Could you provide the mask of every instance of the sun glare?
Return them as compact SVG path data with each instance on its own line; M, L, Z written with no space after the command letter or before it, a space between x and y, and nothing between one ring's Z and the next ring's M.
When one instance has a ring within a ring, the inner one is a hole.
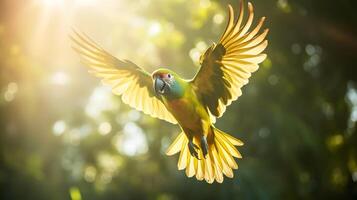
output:
M37 0L37 3L47 8L53 8L67 6L77 6L75 7L84 6L92 6L94 5L99 1L95 0Z
M40 3L45 6L48 7L53 7L62 6L64 4L64 0L40 0Z

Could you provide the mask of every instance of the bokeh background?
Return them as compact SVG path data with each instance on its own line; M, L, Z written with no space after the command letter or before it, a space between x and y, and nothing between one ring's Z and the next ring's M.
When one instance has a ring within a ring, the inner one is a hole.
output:
M68 35L73 27L85 32L115 56L128 59L150 71L160 67L168 67L190 79L198 69L198 57L212 42L217 41L225 26L227 3L238 8L238 1L196 0L139 0L2 0L0 4L0 199L73 200L143 199L158 200L196 199L357 199L357 39L357 2L353 0L253 0L257 17L267 16L266 27L270 28L269 36L268 57L244 88L242 96L228 108L225 114L217 123L217 127L243 140L246 145L240 148L243 155L234 179L225 179L223 184L209 184L188 178L176 166L178 156L168 157L164 155L165 150L179 131L178 127L142 114L125 105L95 78L88 74L85 66L80 65L78 57L70 47Z

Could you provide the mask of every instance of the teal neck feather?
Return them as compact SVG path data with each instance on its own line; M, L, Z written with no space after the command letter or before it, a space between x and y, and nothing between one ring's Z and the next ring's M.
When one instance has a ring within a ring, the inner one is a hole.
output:
M177 77L171 86L170 92L169 93L165 95L168 100L171 100L178 99L184 96L185 92L187 88L187 83L184 81L178 78Z

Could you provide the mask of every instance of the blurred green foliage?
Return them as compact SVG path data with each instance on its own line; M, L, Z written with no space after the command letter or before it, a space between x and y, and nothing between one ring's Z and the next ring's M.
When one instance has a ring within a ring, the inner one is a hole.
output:
M328 1L324 0L254 0L256 17L267 16L266 26L271 30L269 34L268 58L243 89L243 96L230 106L224 116L217 123L217 127L243 140L246 145L239 149L243 155L234 179L225 179L224 183L210 185L185 176L184 172L176 170L177 156L169 157L164 155L165 150L179 131L178 127L146 116L121 103L120 98L110 94L110 89L99 86L99 81L89 75L69 47L58 50L52 45L57 42L69 46L65 33L59 36L53 33L59 29L47 27L43 30L46 36L29 45L40 9L28 2L4 0L0 4L0 189L0 199L37 199L71 200L140 199L171 200L180 199L357 199L357 72L356 68L357 38L357 2L353 0ZM229 2L237 8L238 1L185 0L153 0L131 1L118 1L119 7L110 8L109 1L99 1L98 5L85 7L71 18L76 26L93 36L104 47L117 56L130 59L148 70L152 70L159 66L167 66L188 78L192 77L198 68L197 58L206 47L218 39L225 26L226 6ZM58 27L65 14L50 17L51 27ZM36 46L43 46L42 51L32 51ZM64 52L69 53L64 58L58 55Z

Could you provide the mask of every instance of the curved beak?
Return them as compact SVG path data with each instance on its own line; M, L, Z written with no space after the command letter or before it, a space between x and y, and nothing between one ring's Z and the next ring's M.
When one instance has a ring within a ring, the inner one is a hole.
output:
M166 82L160 78L156 78L154 82L154 89L156 93L163 94L165 93L165 88L167 88L168 84L166 84Z

